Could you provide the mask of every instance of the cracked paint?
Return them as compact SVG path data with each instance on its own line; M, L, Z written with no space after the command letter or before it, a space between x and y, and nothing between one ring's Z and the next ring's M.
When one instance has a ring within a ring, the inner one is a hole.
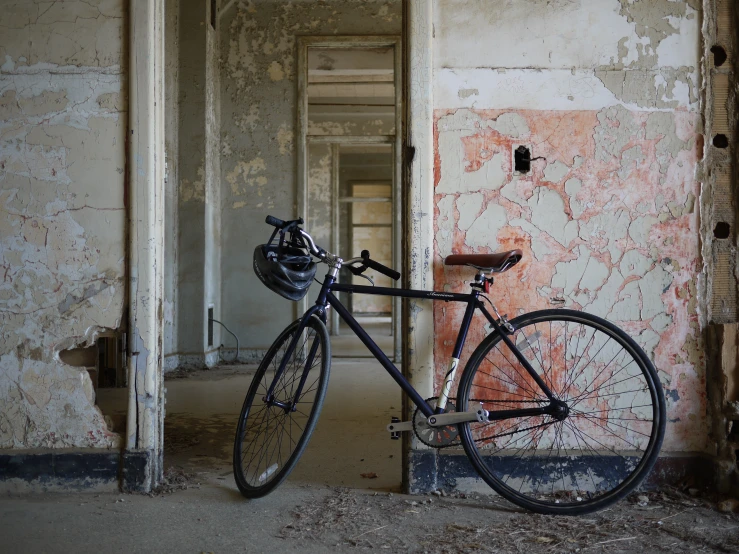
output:
M435 110L435 279L438 289L465 292L473 273L469 268L443 267L442 258L453 253L484 253L520 248L525 253L521 264L497 278L492 296L501 312L511 317L532 310L564 306L599 315L621 326L644 348L679 399L670 403L665 450L701 450L705 448L705 384L693 279L700 266L697 215L693 208L698 187L694 175L697 161L696 136L701 122L697 114L686 112L634 112L617 106L594 111L468 110ZM463 306L436 303L436 387L441 383L463 313ZM533 162L530 174L512 172L512 147L522 143L535 145L534 156L543 156L547 161ZM513 115L521 121L517 138L500 131L499 119ZM468 356L484 335L482 326L471 332L464 356ZM502 176L485 168L493 159Z
M93 345L99 332L120 326L124 298L125 254L125 212L123 204L125 162L126 89L120 69L125 9L123 1L42 3L18 2L4 5L12 16L4 18L0 76L0 290L0 405L0 448L120 447L122 437L109 431L100 410L95 406L92 383L87 370L62 363L59 352L68 348Z
M318 244L327 245L331 243L332 213L332 146L327 144L313 144L308 147L308 207L307 228Z
M266 350L273 339L293 316L293 305L268 293L255 298L247 298L250 291L263 289L249 268L254 248L268 239L269 233L263 222L267 213L286 219L301 215L313 222L307 229L326 248L330 248L330 206L322 203L321 197L331 190L319 187L308 194L308 214L296 214L298 138L296 134L297 77L296 36L401 35L402 3L398 0L331 0L319 2L292 2L268 0L234 2L221 17L220 38L221 70L222 203L223 207L222 296L230 301L223 306L222 317L242 340L242 347L254 351ZM308 135L390 135L394 133L394 117L377 115L357 117L311 114L306 126ZM311 156L308 179L327 187L328 166L313 161Z
M698 1L664 0L643 1L621 0L590 0L586 2L552 2L545 0L529 0L518 3L488 3L483 10L476 0L440 0L434 3L436 20L434 46L435 78L435 105L439 108L468 107L478 109L513 107L520 109L597 110L605 106L625 105L632 109L699 109L699 48L702 4ZM479 90L479 94L466 94L470 90Z

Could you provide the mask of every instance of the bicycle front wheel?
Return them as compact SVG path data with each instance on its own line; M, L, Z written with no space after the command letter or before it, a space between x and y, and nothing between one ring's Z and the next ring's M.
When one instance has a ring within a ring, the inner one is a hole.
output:
M298 338L295 348L287 358L285 368L274 386L272 399L267 399L267 393L290 346L298 331L300 320L295 321L280 334L268 351L257 371L247 394L238 422L233 455L234 476L239 489L245 497L254 498L266 495L279 485L290 473L301 456L314 429L323 403L328 383L331 356L328 331L322 321L313 315ZM302 390L298 396L298 388L305 375Z
M570 310L559 309L533 312L510 321L516 331L509 337L556 398L566 406L556 415L519 416L483 423L474 422L460 425L460 433L465 452L480 475L495 491L521 507L544 514L581 514L601 509L624 497L642 481L655 463L663 439L665 424L665 405L661 386L655 370L645 353L629 336L611 323L592 315ZM482 407L491 412L548 406L549 400L498 333L492 333L478 346L464 370L459 386L458 407L460 411Z

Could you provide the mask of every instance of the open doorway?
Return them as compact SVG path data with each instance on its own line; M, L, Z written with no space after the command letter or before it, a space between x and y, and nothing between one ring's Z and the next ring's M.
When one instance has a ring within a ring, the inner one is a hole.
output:
M363 21L361 3L322 17L323 4L257 1L258 11L237 2L222 4L220 21L201 30L202 17L181 5L178 36L188 36L187 44L178 39L179 98L169 175L176 184L174 202L176 207L174 291L171 356L166 377L165 466L205 479L215 475L216 483L231 490L233 431L254 373L276 336L303 309L265 289L252 270L253 249L268 240L270 230L264 223L265 214L287 219L302 214L308 230L322 247L346 256L349 234L342 237L337 228L350 222L339 213L339 189L369 179L384 181L384 193L397 194L399 149L397 141L399 80L400 2L395 3L396 20L360 24L368 32L393 34L367 44L351 42L342 54L327 50L314 59L316 72L309 118L306 91L308 83L305 40L319 44L322 39L303 37L307 32L328 35L363 31L352 22ZM401 442L389 440L386 425L401 412L400 391L383 369L369 360L342 359L332 365L330 387L317 429L291 478L295 482L397 489L401 481ZM357 45L369 51L368 83L355 81L349 62ZM356 175L380 157L386 166L381 176ZM200 371L211 348L216 349L220 362L208 371ZM391 323L387 323L385 351L392 357L395 342ZM392 323L394 306L373 309ZM394 219L399 217L400 203L384 200ZM362 195L361 187L341 193L345 198ZM294 22L322 21L321 26L302 27ZM393 240L398 240L398 226L386 228ZM221 251L211 257L210 236ZM354 175L340 176L353 164L358 165ZM211 211L221 218L209 228ZM377 473L370 482L361 474ZM382 260L400 270L399 262ZM306 188L308 173L315 186ZM293 58L297 41L300 60ZM198 48L208 55L190 55Z
M346 259L358 256L365 249L381 263L402 271L400 183L400 101L399 41L391 37L305 37L299 41L299 85L298 118L300 129L299 152L298 213L305 213L309 231L326 248ZM343 294L340 298L388 356L400 362L400 300L384 297ZM370 355L354 335L345 333L337 314L332 313L329 321L334 357L362 357ZM388 277L369 271L367 275L376 286L397 286ZM339 279L369 285L364 279L342 272ZM308 297L301 308L305 308L313 299Z
M358 257L363 250L368 250L373 259L389 267L395 266L393 236L393 160L391 144L368 145L349 145L339 147L339 187L337 200L338 206L338 228L340 252L348 258ZM393 351L393 302L391 297L364 295L351 295L342 292L341 300L351 313L370 334L383 351L389 353ZM371 356L344 324L334 315L337 336L333 341L335 357ZM375 271L367 271L365 277L342 273L341 279L357 284L370 284L385 287L393 287L393 280Z

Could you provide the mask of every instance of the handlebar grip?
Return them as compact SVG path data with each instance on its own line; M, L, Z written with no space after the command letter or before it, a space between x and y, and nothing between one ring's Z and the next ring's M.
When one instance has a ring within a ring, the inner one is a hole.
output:
M364 250L360 253L363 260L364 265L381 273L397 281L401 277L400 273L369 258L369 251Z
M267 224L278 228L283 228L285 224L285 222L284 221L270 215L267 215L265 221Z

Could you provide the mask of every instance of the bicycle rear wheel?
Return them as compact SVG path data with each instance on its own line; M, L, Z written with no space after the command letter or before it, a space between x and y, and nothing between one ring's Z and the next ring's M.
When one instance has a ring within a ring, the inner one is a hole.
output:
M518 417L483 423L474 422L460 425L460 433L465 452L480 475L496 492L520 506L541 513L574 515L602 509L627 495L642 481L655 463L663 439L665 424L665 405L661 386L655 370L645 353L628 335L607 321L589 314L558 308L523 315L511 321L516 331L509 337L556 397L568 406L561 414ZM547 406L549 401L531 376L497 333L492 333L480 344L471 357L461 378L458 395L458 410L463 411L481 406L490 411L496 411Z
M314 429L324 400L328 382L331 355L329 337L326 327L320 319L314 315L309 320L286 364L285 369L274 387L274 400L267 402L267 393L298 329L301 320L295 321L280 334L268 351L254 377L244 402L237 428L233 457L234 476L239 489L245 497L254 498L266 495L279 485L290 473L301 456ZM305 372L306 376L300 397L296 398L297 389Z

